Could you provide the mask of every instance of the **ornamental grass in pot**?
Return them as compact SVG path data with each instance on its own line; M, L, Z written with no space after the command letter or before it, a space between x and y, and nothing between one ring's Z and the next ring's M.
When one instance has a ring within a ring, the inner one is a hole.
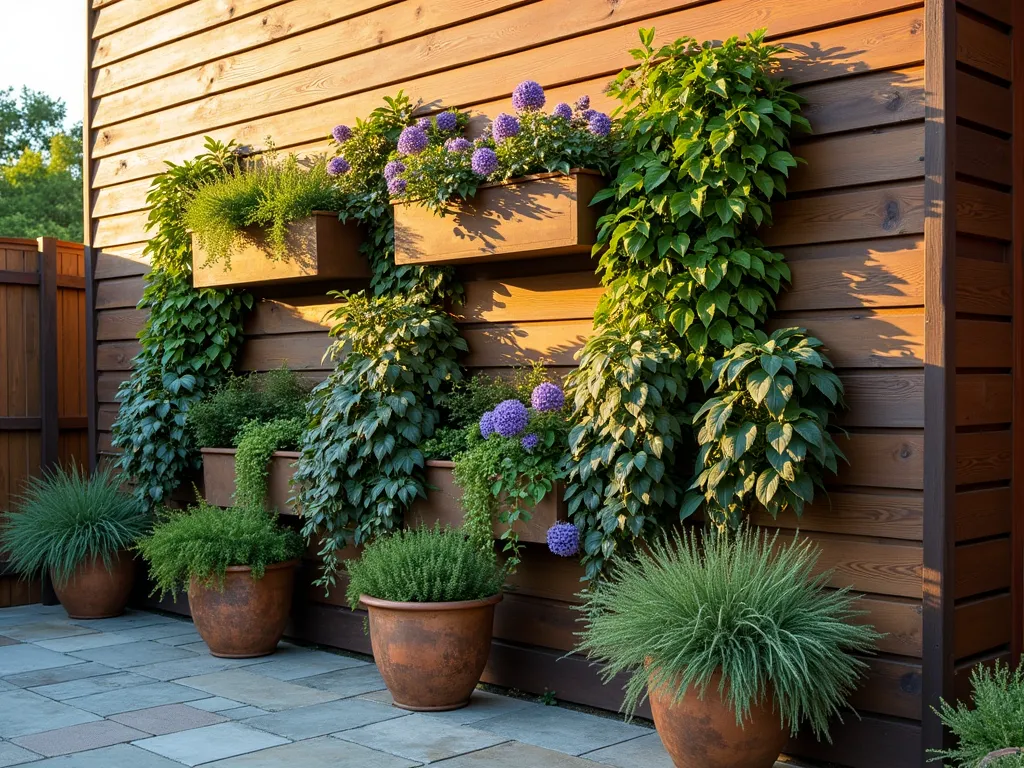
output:
M142 505L130 495L121 492L119 479L107 469L90 476L74 465L69 468L60 468L32 481L15 510L0 515L0 551L6 551L14 571L27 578L49 574L58 598L72 619L98 619L120 615L126 607L134 580L135 564L130 549L149 529L150 519Z
M165 510L150 536L140 541L138 548L150 567L150 575L155 583L153 594L162 597L169 593L176 601L179 590L186 587L192 616L198 631L214 656L232 658L256 657L273 653L284 632L291 606L295 569L303 549L302 539L293 531L278 526L276 516L260 508L235 507L223 509L202 502L183 511Z
M374 658L397 707L415 711L440 711L457 709L467 705L489 657L495 604L501 601L505 570L492 553L482 551L461 530L435 527L410 529L379 538L365 548L360 558L347 563L349 582L346 595L353 610L361 603L369 612L368 624Z
M851 621L862 614L849 590L826 589L831 573L813 575L819 552L809 541L796 539L786 544L769 535L745 529L730 536L716 534L701 542L696 534L685 533L653 543L648 550L615 567L607 580L585 595L585 627L580 648L591 659L605 664L602 674L606 681L620 673L629 673L624 707L629 715L647 697L663 743L678 768L771 768L792 733L807 724L818 737L828 737L828 719L839 716L867 665L856 655L872 652L878 635L871 627Z

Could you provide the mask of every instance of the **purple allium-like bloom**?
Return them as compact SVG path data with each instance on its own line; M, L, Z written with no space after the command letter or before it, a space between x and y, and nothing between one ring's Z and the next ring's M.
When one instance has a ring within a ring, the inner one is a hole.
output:
M583 95L577 99L575 104L576 108L581 111L588 110L590 107L590 99L588 95Z
M385 180L389 182L398 176L406 170L406 166L400 161L394 160L387 163L384 169L383 173Z
M588 119L588 130L593 134L599 137L607 137L611 131L612 125L611 119L605 114L601 112L593 112Z
M418 127L425 131L431 127L432 123L430 116L425 116L418 119L416 125Z
M525 405L517 399L511 399L500 402L493 410L493 423L495 432L504 437L514 437L520 434L526 429L529 419L529 414Z
M553 116L562 118L566 120L571 120L572 116L572 109L566 102L561 102L556 104L552 111Z
M444 112L437 114L435 119L437 128L444 131L450 131L455 130L458 126L458 120L456 114L452 112Z
M483 177L491 176L498 168L498 159L496 153L488 147L480 147L474 151L471 160L472 171L477 175Z
M401 154L408 155L414 155L419 153L425 149L429 142L427 134L421 127L415 126L411 126L404 129L400 135L397 145L398 150Z
M526 451L531 452L539 443L539 437L534 433L529 433L521 438L521 445Z
M352 137L352 130L346 125L342 125L338 125L333 128L332 133L333 138L339 143L343 143Z
M391 195L399 195L405 192L407 185L405 178L395 177L388 181L387 186L388 190Z
M499 143L506 139L518 135L520 131L520 124L518 118L513 115L505 113L499 113L492 122L494 139Z
M543 88L536 81L528 80L519 84L514 90L512 96L512 102L514 109L518 112L533 109L538 109L544 106L546 99Z
M556 411L562 409L565 404L565 395L562 389L556 384L549 382L542 382L531 392L531 404L536 410L541 412Z
M493 411L488 411L481 416L479 423L480 432L482 437L486 439L495 432L494 425L494 416Z
M548 548L553 554L563 557L571 557L576 555L579 551L580 539L579 530L574 524L566 522L560 522L553 525L548 531L546 536Z
M444 146L447 151L459 153L469 151L474 145L468 140L461 137L447 139Z
M330 176L337 176L347 173L350 169L350 164L342 157L334 157L327 163L327 171Z

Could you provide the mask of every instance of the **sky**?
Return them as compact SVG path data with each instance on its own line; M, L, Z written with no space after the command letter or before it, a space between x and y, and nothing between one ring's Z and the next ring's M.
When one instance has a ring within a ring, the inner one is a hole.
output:
M18 91L24 86L61 98L67 106L67 122L68 126L82 120L85 78L85 16L86 2L82 0L0 0L5 35L0 43L0 90L12 86Z

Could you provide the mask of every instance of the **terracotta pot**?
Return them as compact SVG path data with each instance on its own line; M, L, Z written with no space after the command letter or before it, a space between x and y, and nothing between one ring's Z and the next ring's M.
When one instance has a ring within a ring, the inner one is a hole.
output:
M718 692L720 673L716 673L709 684L703 700L693 691L688 691L682 701L672 704L674 691L666 688L649 691L650 705L657 730L665 747L677 768L772 768L788 740L789 730L781 725L779 714L773 711L769 700L760 706L752 706L749 717L742 727L737 724L735 713Z
M467 705L487 662L490 650L493 625L494 607L502 598L501 593L482 600L433 603L395 602L364 596L359 599L368 610L372 650L376 663L397 707L414 711L441 711L457 709Z
M121 549L111 559L111 568L109 572L102 558L81 562L67 582L61 583L51 574L51 580L58 599L72 619L98 619L119 616L124 612L133 586L135 573L135 559L131 553Z
M189 600L193 620L200 635L207 644L212 655L227 658L245 658L263 656L274 652L283 634L289 617L297 559L267 566L264 577L254 581L248 566L232 566L227 569L222 592L215 582L206 587L193 577L188 590Z

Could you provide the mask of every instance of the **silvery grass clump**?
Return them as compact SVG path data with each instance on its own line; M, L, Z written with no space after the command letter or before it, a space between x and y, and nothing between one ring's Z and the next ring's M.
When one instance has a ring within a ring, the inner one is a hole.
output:
M0 550L7 550L13 570L27 578L51 572L56 582L66 582L80 564L100 557L109 570L113 558L119 550L131 548L149 529L150 517L137 499L120 491L120 478L107 469L99 471L92 476L73 465L69 468L60 468L32 481L14 510L0 514Z
M744 529L734 535L703 538L687 532L653 542L648 551L618 565L607 578L584 597L585 626L579 649L595 661L603 662L606 682L619 673L630 673L624 708L630 716L647 696L648 686L675 691L678 701L692 687L700 697L723 694L740 724L749 719L752 706L767 702L794 734L805 721L819 737L828 737L828 719L839 715L867 665L853 654L871 653L879 635L869 626L851 621L862 614L848 590L826 589L830 573L813 575L819 551L805 539L784 543L774 537ZM708 691L712 676L721 669L721 686Z

